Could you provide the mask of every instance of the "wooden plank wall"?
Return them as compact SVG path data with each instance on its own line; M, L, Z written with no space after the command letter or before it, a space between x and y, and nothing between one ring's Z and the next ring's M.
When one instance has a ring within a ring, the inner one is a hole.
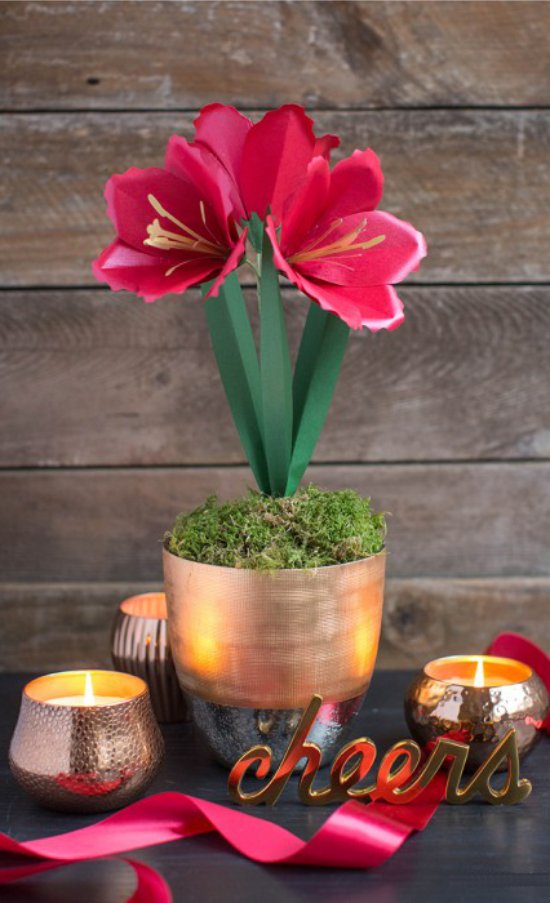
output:
M94 284L89 262L110 238L101 189L110 172L160 163L166 137L175 130L190 136L196 109L214 100L237 104L254 115L286 101L300 102L313 112L322 129L341 133L344 153L369 144L381 155L388 183L383 207L414 222L427 236L431 255L403 291L408 321L395 334L354 334L333 407L309 477L329 487L354 486L390 513L390 576L380 663L386 666L419 664L432 654L481 649L496 629L518 629L550 644L550 241L550 3L508 2L4 2L0 4L2 55L0 83L2 182L0 189L0 611L0 668L44 668L106 662L112 606L128 592L160 584L160 540L175 514L214 491L227 498L251 483L220 389L197 294L147 305ZM294 345L306 306L289 288L284 295Z

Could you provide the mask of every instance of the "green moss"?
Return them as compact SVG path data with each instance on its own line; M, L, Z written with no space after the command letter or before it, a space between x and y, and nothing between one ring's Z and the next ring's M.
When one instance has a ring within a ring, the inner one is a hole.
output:
M386 528L384 515L372 512L369 500L350 490L330 492L309 484L291 497L276 498L253 491L234 501L219 505L215 496L208 498L204 504L192 512L178 517L173 529L165 537L169 551L182 558L213 565L263 570L318 567L353 561L379 552L384 546Z

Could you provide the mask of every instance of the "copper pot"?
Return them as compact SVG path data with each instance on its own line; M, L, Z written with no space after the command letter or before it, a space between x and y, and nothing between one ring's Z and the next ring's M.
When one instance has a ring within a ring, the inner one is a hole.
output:
M229 764L253 742L269 742L283 749L302 711L316 692L325 700L316 725L317 731L326 734L315 739L327 750L338 743L346 726L357 711L373 674L380 634L385 574L385 552L355 562L309 570L298 569L263 572L207 565L182 559L163 549L170 643L180 686L192 697L193 715L219 759Z

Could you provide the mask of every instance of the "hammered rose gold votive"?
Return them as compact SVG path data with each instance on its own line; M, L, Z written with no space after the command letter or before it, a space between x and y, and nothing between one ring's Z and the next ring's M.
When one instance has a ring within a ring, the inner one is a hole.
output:
M161 734L152 709L147 685L140 678L117 672L95 670L56 673L33 679L23 690L21 707L9 754L10 767L18 783L43 806L64 811L97 812L118 808L135 800L152 780L160 766L164 748Z
M413 738L423 747L443 735L471 745L466 768L473 770L479 767L511 729L515 730L520 759L531 750L540 737L540 729L548 711L549 697L543 682L526 664L512 659L482 655L463 655L436 659L428 663L415 679L407 692L405 700L405 716Z
M180 688L173 663L167 631L167 613L166 598L164 592L152 592L132 596L121 602L113 625L111 645L112 658L115 668L141 677L148 684L153 709L159 722L166 723L190 720L185 699Z

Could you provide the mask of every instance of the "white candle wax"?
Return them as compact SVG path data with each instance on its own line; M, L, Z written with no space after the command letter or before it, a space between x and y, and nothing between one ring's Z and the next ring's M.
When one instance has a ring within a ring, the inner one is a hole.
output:
M53 697L45 701L50 704L55 705L61 705L73 707L92 707L96 706L101 707L120 703L126 701L126 697L101 695L96 695L94 691L92 676L90 672L86 673L84 691L82 694L59 697Z

